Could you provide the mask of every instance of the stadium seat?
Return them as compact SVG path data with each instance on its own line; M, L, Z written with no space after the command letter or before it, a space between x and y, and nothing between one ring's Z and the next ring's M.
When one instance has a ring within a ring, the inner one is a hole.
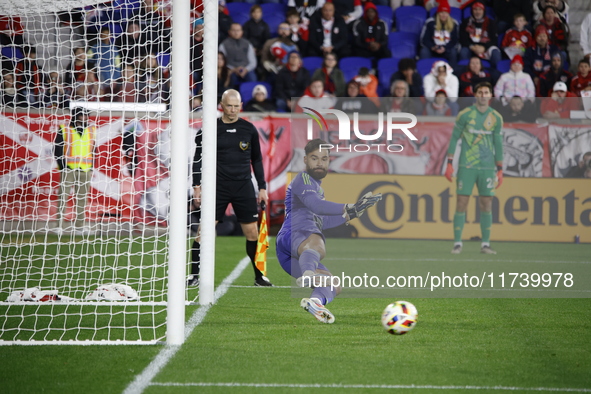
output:
M388 46L392 53L392 55L398 58L410 57L414 59L417 54L417 45L415 35L411 33L405 32L392 32L389 36Z
M251 4L245 3L231 2L233 3L227 3L226 6L233 21L242 25L250 19L250 12Z
M372 66L370 58L358 57L345 57L340 60L339 67L343 73L346 81L347 82L357 75L360 68L362 67L366 67L371 70Z
M264 15L264 19L267 24L268 24L270 32L272 37L277 37L277 32L279 24L285 22L285 14L274 14L270 15Z
M167 52L157 53L157 59L158 63L160 66L165 68L169 66L171 57L171 54Z
M378 11L379 18L383 20L387 25L388 27L388 31L390 31L392 27L393 17L393 11L391 7L382 5L377 5L376 7Z
M104 21L120 22L125 25L133 16L138 11L141 6L142 0L114 0L112 3L113 7L106 11L104 17L105 17Z
M236 14L231 14L232 20L234 23L238 23L243 26L250 18L250 14L238 13Z
M487 5L486 10L486 17L487 15L490 19L494 19L497 17L496 16L492 7L488 7ZM471 15L471 6L467 6L469 7L464 8L462 12L463 12L463 19L466 19L470 17Z
M396 24L396 28L398 32L407 32L414 33L417 37L417 42L425 21L427 17L427 13L424 7L420 6L404 6L396 9L394 13Z
M456 7L451 7L450 6L451 10L450 14L453 19L455 19L458 24L461 24L462 18L462 11L460 8ZM437 7L433 7L430 11L429 13L429 17L434 17L437 11Z
M307 69L311 76L313 74L315 70L321 67L323 62L323 57L315 56L309 56L311 57L306 57L302 58L303 66L303 67Z
M268 94L267 96L268 98L272 97L272 88L270 84L266 82L260 82L257 81L253 82L245 82L241 84L239 90L243 103L245 104L252 99L252 92L255 86L260 84L265 86L267 90Z
M268 16L277 15L281 15L285 20L287 9L286 5L285 5L281 3L266 3L264 4L260 4L263 14L263 18L266 22Z
M397 27L397 32L405 32L413 34L416 38L415 39L418 44L420 36L425 22L419 19L415 18L411 18L404 22L404 26Z
M7 58L11 60L19 60L24 58L24 56L20 48L11 46L4 46L6 47L2 47L1 52L2 56Z
M489 61L481 59L482 66L487 69L491 69L491 65ZM470 59L466 59L458 61L458 65L461 66L467 66L469 63Z
M497 63L497 70L502 73L508 72L510 68L511 60L509 59L505 59L507 60L502 60Z
M506 33L507 32L503 32L499 34L498 35L498 39L497 41L498 45L497 45L500 50L502 45L501 45L503 40Z
M426 76L431 70L434 62L439 61L444 61L448 62L444 59L440 58L429 58L427 59L421 59L417 61L417 70L422 77Z
M401 58L387 58L378 60L377 68L379 85L378 86L380 96L390 96L390 79L392 75L398 70L398 64Z

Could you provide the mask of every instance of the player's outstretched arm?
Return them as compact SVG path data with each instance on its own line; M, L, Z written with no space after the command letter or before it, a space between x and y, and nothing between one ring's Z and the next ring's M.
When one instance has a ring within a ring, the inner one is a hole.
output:
M354 204L345 204L343 216L347 221L362 216L365 211L366 210L376 204L382 197L381 193L374 194L371 192L369 192L364 195Z

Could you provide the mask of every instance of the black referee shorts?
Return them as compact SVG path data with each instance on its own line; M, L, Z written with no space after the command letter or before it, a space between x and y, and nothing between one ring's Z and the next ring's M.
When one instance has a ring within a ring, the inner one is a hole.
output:
M218 181L216 192L216 220L221 222L229 203L231 203L239 223L248 223L258 221L258 206L254 188L251 180L245 180L243 181Z

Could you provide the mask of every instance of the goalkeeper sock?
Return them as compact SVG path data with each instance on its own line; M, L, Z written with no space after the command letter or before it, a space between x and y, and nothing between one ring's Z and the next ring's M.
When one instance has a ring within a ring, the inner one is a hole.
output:
M480 223L482 238L482 243L485 244L489 244L490 242L490 238L492 222L492 212L481 212L480 219Z
M316 271L317 268L320 261L320 254L315 250L311 249L307 249L302 252L299 259L299 263L300 269L302 274L307 271Z
M319 287L314 289L310 297L311 298L318 298L321 302L323 305L327 305L329 303L335 298L336 294L336 288L326 287Z
M257 246L257 241L252 241L246 240L246 250L247 254L251 261L255 274L255 278L259 278L260 277L264 275L257 269L255 261Z
M191 268L191 274L194 275L199 275L200 269L200 243L196 240L194 240L191 250L191 259L192 263Z
M454 236L454 242L457 244L461 244L462 240L462 235L465 222L466 214L465 212L456 212L454 216L453 222Z

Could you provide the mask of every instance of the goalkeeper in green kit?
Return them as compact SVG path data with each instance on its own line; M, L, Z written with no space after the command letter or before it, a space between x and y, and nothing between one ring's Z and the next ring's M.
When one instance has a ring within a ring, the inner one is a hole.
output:
M462 234L466 216L467 207L475 183L478 189L480 209L480 223L482 235L481 253L490 254L497 254L490 246L490 237L492 222L492 199L495 189L501 186L503 178L502 168L503 158L503 141L502 134L503 120L501 115L489 106L493 91L491 83L485 82L475 86L475 104L458 113L447 153L447 167L444 175L451 183L453 172L453 159L458 139L462 140L457 177L457 201L456 210L453 221L454 235L454 245L451 254L459 254L462 250Z

